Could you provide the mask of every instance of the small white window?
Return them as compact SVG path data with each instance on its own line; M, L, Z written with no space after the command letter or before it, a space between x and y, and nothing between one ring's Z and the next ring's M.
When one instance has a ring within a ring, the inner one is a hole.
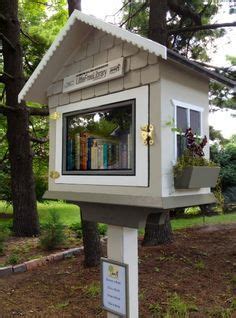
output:
M191 128L194 134L195 135L201 137L202 135L202 116L203 108L201 107L185 103L180 101L174 100L172 100L174 107L175 126L176 130L175 135L175 152L176 158L180 157L183 153L183 152L186 148L186 141L184 137L183 137L186 131L186 129Z

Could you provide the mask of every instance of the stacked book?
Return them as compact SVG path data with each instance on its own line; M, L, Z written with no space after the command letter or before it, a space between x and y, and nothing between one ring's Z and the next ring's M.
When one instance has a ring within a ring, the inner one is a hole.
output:
M131 169L131 138L130 134L126 134L125 138L123 138L121 142L117 137L105 138L100 136L92 135L91 133L84 132L75 134L74 138L69 138L67 141L67 170L71 171L74 170L80 170L84 171L89 170L104 170L127 169Z

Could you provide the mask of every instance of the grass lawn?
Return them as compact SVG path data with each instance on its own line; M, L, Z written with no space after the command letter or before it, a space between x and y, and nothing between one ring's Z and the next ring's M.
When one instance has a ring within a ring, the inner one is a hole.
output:
M48 217L50 213L50 211L58 211L60 214L61 220L64 225L69 225L80 222L80 210L78 206L72 204L68 204L62 201L46 201L43 203L39 203L37 204L40 222L40 224L44 224ZM11 214L12 212L12 206L7 205L4 201L0 201L0 213L7 213ZM0 223L8 223L12 221L1 219L0 218Z
M38 211L41 224L45 223L50 211L58 211L60 214L62 223L66 225L71 225L80 222L80 210L78 206L72 204L68 204L62 201L46 201L43 203L38 203ZM180 229L195 226L199 226L203 225L214 224L229 223L236 222L236 210L235 213L227 214L222 214L215 216L208 217L196 216L191 217L187 218L174 219L171 221L173 230ZM8 205L4 202L0 200L0 213L12 213L12 207ZM0 219L0 223L6 223L12 221Z

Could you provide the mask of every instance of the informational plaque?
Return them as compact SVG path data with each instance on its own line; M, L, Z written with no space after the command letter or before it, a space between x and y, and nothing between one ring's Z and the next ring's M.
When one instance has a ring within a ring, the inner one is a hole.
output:
M64 78L63 85L63 93L74 91L83 88L103 82L107 81L123 76L124 72L124 58L118 58L120 59L113 60L101 65L99 65L93 68L85 70L84 71Z
M106 258L101 258L101 268L102 290L102 305L105 310L123 317L128 317L128 265L111 260Z

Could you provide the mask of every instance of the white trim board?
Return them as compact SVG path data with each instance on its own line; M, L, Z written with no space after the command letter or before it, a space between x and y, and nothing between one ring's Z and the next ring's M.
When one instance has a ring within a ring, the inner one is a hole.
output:
M201 127L200 136L203 136L203 116L204 108L200 106L195 105L181 101L175 99L171 99L171 102L174 108L174 121L175 129L177 126L177 108L178 106L184 108L188 110L187 116L188 124L190 124L190 114L189 110L193 110L199 112L200 114L200 123ZM177 140L176 136L180 133L177 133L175 130L174 135L174 151L175 155L174 164L176 163L177 159Z
M160 56L164 59L167 59L167 51L166 47L158 43L138 35L112 24L103 21L99 19L76 10L74 11L61 31L27 82L22 89L18 96L18 101L20 102L24 99L28 101L34 101L42 103L46 103L47 101L46 91L50 83L59 71L62 66L72 53L74 49L80 45L84 40L84 36L93 28L100 30L104 32L138 47L155 55Z
M116 93L95 98L88 100L67 105L55 108L57 112L61 113L60 119L56 120L56 141L54 150L56 154L55 163L55 170L59 172L61 176L57 179L55 179L55 184L69 184L92 185L102 185L125 186L137 186L148 187L148 147L143 144L140 134L140 127L148 123L148 86L143 86L143 87L127 90L123 92ZM120 175L114 176L104 175L100 176L94 175L62 175L62 136L63 132L62 121L63 113L73 112L73 111L92 108L131 99L136 99L136 126L135 145L136 151L135 156L136 174L133 176L126 176Z

